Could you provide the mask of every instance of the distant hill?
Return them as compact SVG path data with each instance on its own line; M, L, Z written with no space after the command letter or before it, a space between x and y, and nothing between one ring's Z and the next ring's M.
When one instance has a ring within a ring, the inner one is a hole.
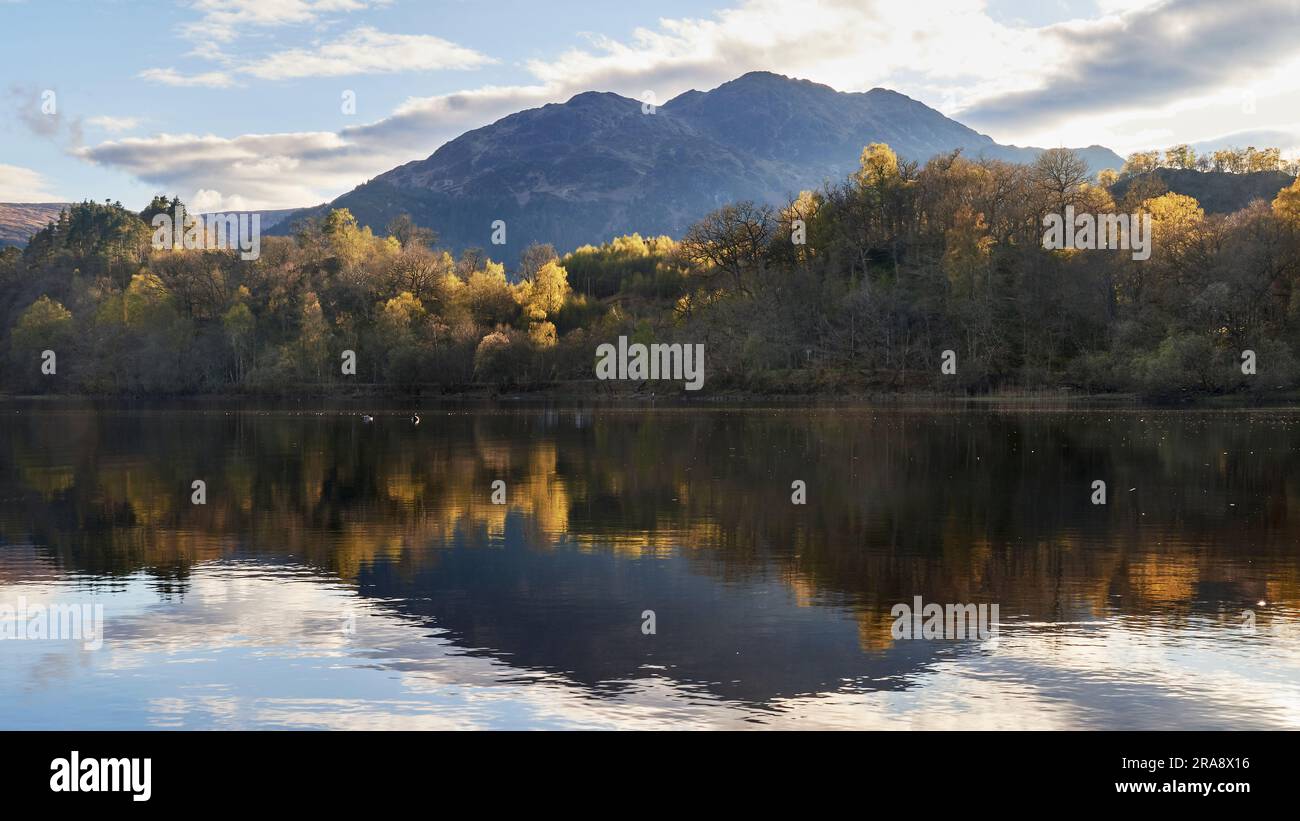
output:
M70 203L0 203L0 246L10 245L24 247L31 236L51 222L56 220L63 209L69 207Z
M1159 178L1170 191L1195 198L1207 213L1231 213L1245 207L1253 200L1260 199L1271 202L1282 189L1292 184L1296 178L1280 171L1237 173L1161 168L1149 173ZM1137 177L1120 179L1109 189L1116 200L1122 198Z
M56 221L61 211L72 203L0 203L0 247L7 245L25 247L31 236L52 222ZM300 209L279 209L243 213L257 213L261 215L261 229L266 231Z
M726 203L747 199L776 204L799 191L841 181L857 167L863 146L873 142L887 142L900 156L919 161L959 148L968 156L1031 162L1043 149L1002 145L913 99L882 88L854 94L766 72L752 72L707 92L687 91L647 114L641 102L610 93L584 92L563 103L522 111L449 141L427 159L400 165L330 202L294 215L271 233L287 233L296 220L346 206L362 223L380 231L401 212L439 232L443 244L455 250L480 245L492 256L512 262L531 241L550 242L562 251L629 233L681 235L694 221ZM1123 160L1108 149L1093 146L1079 150L1094 171L1121 167ZM492 222L505 220L508 243L503 247L491 245Z

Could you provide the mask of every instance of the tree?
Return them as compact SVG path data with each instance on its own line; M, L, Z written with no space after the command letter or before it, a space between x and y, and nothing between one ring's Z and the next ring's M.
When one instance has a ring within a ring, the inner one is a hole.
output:
M863 149L860 158L860 165L854 176L859 185L864 188L882 191L897 184L900 169L897 156L888 144L881 143L871 143Z
M1089 168L1086 162L1074 151L1062 148L1054 148L1043 151L1032 165L1032 179L1036 187L1045 194L1050 210L1063 213L1065 206L1077 203L1081 187L1089 179Z
M387 234L398 242L403 250L414 249L429 249L438 243L438 233L431 229L416 225L409 214L402 213L389 222L386 228Z
M74 330L72 314L63 305L43 294L20 315L11 333L11 348L15 353L24 355L42 350L60 347L72 337Z
M532 279L541 268L549 262L558 260L558 255L552 245L533 242L528 245L522 253L518 269L518 279L525 280Z
M560 311L570 292L566 270L553 259L541 266L533 278L524 280L516 286L515 297L519 303L529 324L530 337L544 348L555 343L556 330L554 324L547 320Z
M1239 150L1230 148L1213 151L1214 170L1222 172L1241 173L1245 170L1245 154Z
M722 274L737 293L749 293L745 280L762 266L767 248L773 237L776 224L771 208L747 201L726 206L711 213L690 228L679 245L680 254L703 275Z
M311 291L303 295L300 326L297 342L298 367L300 373L312 376L318 383L323 377L325 361L328 355L329 327L326 321L317 295Z
M1272 208L1277 217L1292 228L1300 231L1300 178L1297 178L1291 185L1279 192L1272 202Z
M480 325L488 327L512 323L519 309L501 264L489 261L485 269L472 272L460 296L475 321Z
M403 246L400 252L392 256L384 281L384 287L391 292L407 291L421 299L428 297L436 290L438 281L453 271L455 264L447 251L435 252L421 245L414 245Z
M235 371L234 378L237 383L242 382L247 371L248 360L256 330L256 321L252 312L244 302L240 301L230 307L222 317L222 325L235 356ZM247 299L248 293L245 287L240 295Z
M1165 150L1165 164L1173 168L1190 170L1196 168L1197 156L1193 149L1188 144L1178 144Z
M1155 170L1159 165L1159 152L1155 151L1137 152L1129 155L1121 170L1121 176L1134 176L1148 173Z
M1282 164L1280 148L1272 147L1257 150L1253 147L1247 147L1245 155L1245 161L1246 171L1254 173L1261 172L1278 171Z

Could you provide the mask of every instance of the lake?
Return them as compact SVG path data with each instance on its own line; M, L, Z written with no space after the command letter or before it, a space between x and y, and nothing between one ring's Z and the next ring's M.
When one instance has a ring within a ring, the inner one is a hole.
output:
M383 404L198 402L145 405L17 401L0 404L0 606L9 613L0 647L0 728L793 728L923 729L972 728L1190 729L1300 728L1300 409L1166 410L1133 407L689 405L544 403ZM900 636L897 606L929 603L996 607L992 635ZM33 634L26 623L68 605L103 614L99 641Z

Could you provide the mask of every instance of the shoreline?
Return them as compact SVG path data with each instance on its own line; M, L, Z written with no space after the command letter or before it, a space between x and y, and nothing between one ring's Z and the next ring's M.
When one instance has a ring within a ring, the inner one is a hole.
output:
M410 392L386 390L311 391L298 393L242 392L171 394L0 394L0 403L63 403L68 402L189 404L193 403L282 404L333 402L348 404L372 402L409 406L414 404L557 403L702 407L730 404L761 404L803 406L925 406L934 407L1016 405L1028 407L1069 406L1136 407L1162 409L1232 409L1300 407L1300 391L1265 395L1235 394L1203 394L1180 397L1149 397L1131 393L1079 393L1064 391L1008 391L966 395L948 392L922 391L893 392L767 393L735 390L704 393L677 391L666 393L639 391L576 391L552 386L506 390L489 388L436 392Z

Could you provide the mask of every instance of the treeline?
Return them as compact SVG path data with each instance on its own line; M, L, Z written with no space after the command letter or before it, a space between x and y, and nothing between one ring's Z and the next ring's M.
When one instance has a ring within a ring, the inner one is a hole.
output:
M1133 391L1152 396L1292 389L1297 381L1300 299L1294 287L1300 263L1300 183L1229 215L1206 214L1193 198L1167 191L1157 175L1132 172L1118 202L1072 151L1048 150L1031 166L942 154L921 167L874 143L848 180L794 196L783 208L740 202L711 213L678 239L632 235L558 256L550 246L532 245L511 272L476 248L454 255L438 246L436 234L401 217L378 235L342 209L300 226L293 237L263 237L260 258L243 262L235 251L154 250L149 217L184 205L161 197L137 214L116 203L81 203L32 238L26 249L0 253L0 318L9 337L2 387L8 391L112 394L336 391L357 383L420 392L593 382L595 347L623 335L640 342L679 341L705 344L705 390L734 389L771 393L1072 388L1088 392ZM1044 250L1043 216L1070 206L1078 212L1151 214L1154 230L1151 259L1135 261L1127 251ZM339 359L345 349L357 352L357 374L343 375ZM57 353L57 373L42 374L42 352ZM956 374L939 371L944 350L956 353ZM1241 371L1244 350L1255 352L1256 374Z
M1106 185L1118 178L1146 173L1161 168L1240 174L1267 172L1283 172L1293 176L1300 175L1300 158L1284 160L1280 149L1276 147L1257 148L1251 145L1245 148L1230 147L1198 155L1190 145L1180 144L1165 149L1162 156L1158 149L1131 153L1120 170L1108 169L1099 173L1099 181Z

